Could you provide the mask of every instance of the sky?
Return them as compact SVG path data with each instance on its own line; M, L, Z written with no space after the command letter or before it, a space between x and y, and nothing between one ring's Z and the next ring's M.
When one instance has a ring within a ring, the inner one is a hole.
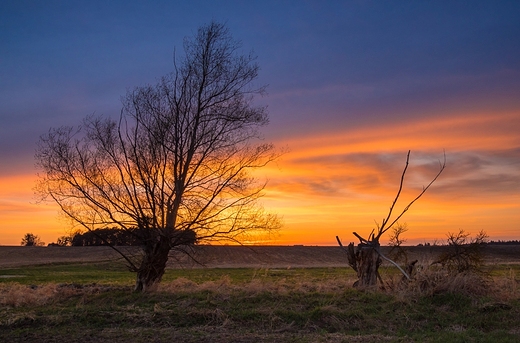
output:
M398 189L408 150L412 151L403 191L394 211L398 214L432 180L446 156L446 168L439 178L399 221L409 227L404 236L408 244L445 241L447 233L463 230L475 234L484 229L492 240L520 239L520 19L520 2L516 1L201 1L2 1L0 5L0 245L19 245L24 233L32 232L49 244L70 231L70 223L61 216L55 203L38 203L33 193L37 172L33 157L38 139L52 127L78 124L89 114L120 115L120 97L133 87L150 84L172 71L174 51L182 51L183 38L194 34L198 27L214 20L225 23L235 39L242 41L244 52L254 51L261 69L257 83L267 85L267 95L256 102L269 107L270 123L263 131L265 139L285 153L274 163L258 172L258 177L268 179L263 205L283 219L284 227L265 244L335 245L338 234L345 243L356 240L352 232L367 236L386 215Z

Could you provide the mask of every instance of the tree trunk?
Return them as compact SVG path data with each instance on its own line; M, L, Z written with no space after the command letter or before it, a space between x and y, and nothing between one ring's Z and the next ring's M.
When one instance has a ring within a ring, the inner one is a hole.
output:
M170 250L170 242L166 237L160 236L158 240L154 242L145 244L144 255L139 269L137 272L136 282L134 291L139 292L145 292L153 288L156 284L160 282L164 274Z
M380 256L375 247L374 247L361 243L357 247L355 255L356 264L356 268L353 269L357 271L357 274L359 280L354 283L354 286L359 287L366 287L375 286L379 277L379 267L382 261Z

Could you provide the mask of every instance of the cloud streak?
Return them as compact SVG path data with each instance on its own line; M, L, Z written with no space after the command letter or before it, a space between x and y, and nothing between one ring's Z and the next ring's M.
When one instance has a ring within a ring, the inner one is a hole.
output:
M373 221L385 216L396 193L405 163L407 148L412 149L409 168L405 178L404 190L396 210L402 209L429 183L439 170L445 150L447 161L446 170L432 187L404 218L414 230L410 230L409 235L413 238L444 238L444 233L462 228L471 231L476 227L484 228L492 237L505 237L520 225L520 136L520 115L515 113L495 114L463 114L446 116L438 120L421 120L393 126L370 127L327 135L310 136L284 141L290 152L282 158L277 167L266 172L270 180L266 203L275 208L284 208L284 202L291 201L292 207L286 207L288 226L299 228L315 239L332 244L334 235L345 230L340 223L347 222L358 231L367 230L373 226ZM302 229L307 224L321 221L330 222L329 228L320 230L320 234L328 233L328 239L318 237L312 228Z

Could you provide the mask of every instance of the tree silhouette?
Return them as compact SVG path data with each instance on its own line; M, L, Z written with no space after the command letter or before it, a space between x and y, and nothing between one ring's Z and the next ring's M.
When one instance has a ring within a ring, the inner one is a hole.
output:
M63 127L52 129L40 139L36 155L37 163L42 171L37 188L44 199L48 197L58 203L64 213L89 231L105 227L117 227L130 232L132 228L139 228L134 234L141 243L143 253L136 256L117 250L126 260L130 269L137 273L135 291L145 291L162 279L170 250L175 249L187 251L186 247L198 242L229 240L239 242L249 235L279 227L278 217L264 212L257 202L265 186L250 175L251 171L266 165L276 157L272 145L260 142L259 128L269 123L266 108L252 106L253 97L264 93L264 87L254 87L253 82L257 77L259 69L254 56L239 53L240 43L234 40L224 25L213 22L200 28L195 36L184 40L185 56L179 60L176 56L172 73L160 79L156 85L138 87L123 96L121 115L117 121L99 116L88 116L81 127Z
M31 233L26 233L22 239L21 244L23 246L43 246L45 243L41 241L41 240L38 236Z

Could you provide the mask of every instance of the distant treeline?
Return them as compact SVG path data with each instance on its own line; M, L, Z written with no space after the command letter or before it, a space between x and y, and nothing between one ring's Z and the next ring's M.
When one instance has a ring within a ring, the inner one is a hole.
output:
M149 238L150 230L145 229L133 228L123 230L119 228L101 228L90 231L87 231L83 233L77 233L70 238L70 245L75 246L142 246ZM185 245L194 244L196 241L196 235L194 231L190 230L184 230L182 231L177 231L173 238L175 240L181 245Z
M123 246L121 245L130 246L138 246L142 244L142 241L138 235L137 229L124 230L117 228L101 228L82 233L78 233L72 236L71 243L72 246Z
M520 245L520 240L511 240L505 241L501 240L495 241L491 240L491 241L479 243L479 244L488 245ZM434 246L442 246L447 244L445 243L437 243L439 242L430 243L426 242L428 243L421 243L416 246L427 246L425 247ZM468 244L464 244L462 245L466 245Z
M516 240L502 241L503 240L493 241L494 240L487 242L487 244L492 245L520 245L520 241L518 240Z

